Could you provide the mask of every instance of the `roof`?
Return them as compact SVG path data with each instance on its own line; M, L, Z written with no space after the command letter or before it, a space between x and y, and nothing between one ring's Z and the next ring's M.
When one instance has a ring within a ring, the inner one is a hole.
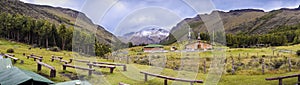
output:
M3 85L16 85L21 84L27 81L32 81L32 78L29 76L28 76L20 70L15 67L13 67L13 68L5 70L6 71L1 71L0 74L1 78L0 76L0 84Z
M11 60L6 58L4 59L0 59L0 85L15 85L22 84L29 85L27 84L34 85L38 85L53 84L54 82L40 75L30 71L22 70L16 67L12 66Z
M143 46L147 48L156 47L163 47L163 45L155 44L150 44L146 46Z
M4 71L5 70L9 69L13 67L11 60L7 58L3 58L5 59L0 59L0 72Z

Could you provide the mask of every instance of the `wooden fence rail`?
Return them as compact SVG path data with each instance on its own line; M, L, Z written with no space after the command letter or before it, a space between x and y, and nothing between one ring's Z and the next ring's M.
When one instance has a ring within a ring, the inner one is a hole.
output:
M298 77L298 85L300 85L300 74L295 74L293 75L283 76L270 78L268 78L264 79L268 81L273 80L278 80L278 82L279 80L278 85L283 85L283 84L282 80L288 78Z
M179 81L186 82L190 82L191 85L193 85L195 83L203 83L203 81L201 80L193 80L185 79L170 77L157 74L150 73L142 71L139 73L145 74L145 81L147 81L148 77L147 79L148 74L150 76L158 77L159 78L163 78L164 80L164 85L167 85L167 80Z
M93 62L93 64L99 64L112 65L119 66L123 66L123 71L127 71L127 68L125 64L118 64L105 62Z
M74 59L70 59L70 60L69 64L70 63L74 61L85 63L90 63L90 61L88 60L84 60Z
M32 55L28 55L27 58L27 59L32 58L33 58L35 62L37 58L40 62L41 61L43 60L43 57L41 56L37 57L39 56Z
M116 67L111 65L95 64L89 63L87 64L91 69L94 65L94 67L105 68L110 68L110 73L114 73L113 72Z
M15 57L13 56L15 55L5 54L4 53L4 57L9 58L13 60L13 63L16 63L19 59Z
M77 69L86 70L88 71L88 75L91 76L93 71L94 71L96 70L91 68L87 68L76 66L75 66L68 64L63 64L63 70L66 70L67 67L73 68Z
M55 77L56 75L56 69L54 67L39 61L35 61L37 62L37 71L41 71L42 67L43 66L44 66L50 69L50 77Z

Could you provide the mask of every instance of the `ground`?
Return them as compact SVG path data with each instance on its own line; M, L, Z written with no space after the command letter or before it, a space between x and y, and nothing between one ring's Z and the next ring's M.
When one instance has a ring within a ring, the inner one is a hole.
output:
M27 55L32 54L43 56L44 58L43 62L53 66L57 69L57 77L50 79L56 82L61 82L66 81L78 78L74 75L78 75L83 78L90 79L94 82L99 82L98 84L108 83L113 85L117 85L120 82L127 83L133 85L140 85L144 84L149 85L159 85L163 84L163 79L155 78L146 82L143 81L143 75L139 73L139 70L147 70L152 67L148 65L144 65L136 64L132 63L128 64L128 71L124 72L121 67L118 67L114 73L109 73L109 69L102 69L96 68L97 71L90 77L86 76L87 72L79 70L75 70L71 68L67 68L67 72L62 70L62 65L58 61L52 62L50 61L51 55L59 56L63 56L65 61L70 59L75 57L73 56L79 54L67 51L55 52L49 51L43 48L42 49L38 48L33 48L29 51L30 46L28 45L15 42L11 41L7 41L2 39L0 41L0 52L5 53L8 48L13 48L15 52L13 53L18 59L24 60L24 64L20 64L20 60L14 65L22 69L33 71L38 73L48 78L49 76L50 70L44 67L41 72L37 72L37 65L33 59L28 59L22 54L24 53ZM295 69L291 72L285 72L287 71L279 72L270 72L263 75L261 74L239 74L233 75L224 73L220 80L219 85L276 85L279 81L266 81L265 78L274 77L292 74L296 74L300 73L299 69ZM233 49L227 49L227 56L231 55L236 56L240 53L244 53L243 56L246 53L249 53L249 55L260 55L258 56L265 55L273 55L271 48L258 48L254 49L250 48L246 49L238 48ZM178 71L166 68L160 74L168 76L177 76ZM106 62L113 62L110 60L103 59L96 57L77 57L75 58L90 60L94 60ZM273 47L277 49L286 49L295 51L299 49L300 45L296 45L292 46L287 46ZM202 80L206 81L207 74L203 74L202 72L196 73L182 72L188 74L197 74L196 79ZM287 85L292 85L297 83L297 78L291 78L289 79L283 79L283 83ZM288 53L279 53L279 55L283 55L290 56L292 55ZM212 53L206 52L200 55L208 56ZM104 82L100 82L101 78L104 78L108 81ZM83 64L76 63L76 65L88 67ZM140 69L135 71L135 68ZM130 53L133 54L138 54L136 53ZM295 56L291 56L293 57L297 58ZM171 81L168 83L172 83Z

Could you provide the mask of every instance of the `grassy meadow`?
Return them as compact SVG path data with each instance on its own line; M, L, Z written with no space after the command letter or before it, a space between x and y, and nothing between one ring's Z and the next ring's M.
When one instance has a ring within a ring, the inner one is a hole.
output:
M50 70L44 67L43 67L41 72L37 72L37 65L33 59L28 59L22 54L24 53L27 55L32 54L32 53L39 56L43 56L43 62L55 67L57 71L57 76L54 78L49 78L55 82L61 82L70 80L75 79L82 78L87 79L95 84L107 84L116 85L120 82L127 83L133 85L159 85L163 84L163 79L151 77L149 77L149 81L144 82L144 75L140 74L140 70L148 71L156 73L159 73L163 75L177 77L178 75L195 76L197 79L206 81L206 77L210 75L202 73L203 68L198 70L200 71L195 73L191 72L174 70L172 64L176 63L180 63L179 58L180 54L174 52L166 53L167 59L167 68L162 68L150 66L148 62L144 62L136 61L133 59L142 57L148 55L145 53L141 53L140 51L142 47L134 47L125 50L129 50L130 61L128 65L128 71L123 71L122 67L118 67L113 73L109 73L109 69L105 68L95 68L96 70L91 77L87 77L88 71L75 70L72 68L67 68L67 72L62 70L62 63L56 61L52 62L50 61L51 55L60 56L64 56L63 60L69 61L70 58L74 58L95 61L112 62L112 60L103 59L96 57L84 57L79 55L79 54L67 51L54 52L46 50L45 48L33 48L29 50L31 46L11 41L7 41L2 39L0 41L0 52L5 53L7 49L11 48L14 49L14 56L24 61L24 64L20 64L20 61L13 65L23 69L24 69L36 72L48 78L49 76ZM264 75L260 73L259 66L250 66L246 68L240 68L244 70L237 70L235 75L233 75L226 71L232 66L230 64L226 64L224 71L220 80L219 85L276 85L279 81L266 81L265 78L274 77L299 73L299 66L295 64L291 72L288 72L284 67L285 65L277 69L269 68L272 70L267 69ZM294 54L282 52L279 52L279 50L291 50L294 52L299 49L300 45L294 45L292 46L284 46L265 48L239 48L227 49L226 54L227 59L232 55L237 63L239 60L239 53L241 58L240 62L245 63L261 58L265 55L266 64L273 59L284 59L285 57L292 58L297 64L299 57ZM212 56L212 52L202 52L197 54L201 57L200 61L204 59L208 60L207 64L208 70L209 66ZM292 85L297 83L297 78L291 78L289 79L284 79L283 82L286 85ZM73 62L70 64L75 64L84 67L88 67L87 65L77 62ZM278 56L273 58L273 52L272 48L276 50L274 56ZM169 85L173 81L168 81ZM190 84L188 83L180 83L183 84ZM257 56L252 58L251 56ZM162 71L160 72L154 72L156 71ZM201 84L195 84L198 85L203 85ZM166 45L166 50L168 47ZM227 61L230 63L230 60Z

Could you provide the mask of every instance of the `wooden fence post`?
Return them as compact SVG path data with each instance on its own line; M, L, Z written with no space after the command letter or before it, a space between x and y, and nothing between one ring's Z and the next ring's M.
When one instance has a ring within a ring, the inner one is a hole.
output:
M63 65L63 70L66 70L66 66Z
M37 66L37 70L40 71L41 71L42 67L42 65L38 64Z
M129 57L127 55L126 62L128 65L129 63Z
M203 65L204 74L206 74L206 60L204 60Z
M145 77L145 81L147 81L147 74L145 74L144 79Z
M239 52L238 59L239 63L241 60L241 56Z
M164 80L164 85L169 85L167 83L167 79Z
M232 56L231 55L232 63L232 74L236 73L235 72L234 61L234 60Z
M55 61L54 60L54 55L52 55L51 62Z
M262 74L265 74L265 63L263 57L262 60Z
M296 84L300 85L300 75L298 75L298 83Z
M51 69L50 73L50 77L55 77L56 75L56 70Z
M279 79L279 85L282 85L282 79Z
M123 71L127 71L127 69L126 65L123 65Z
M292 59L288 58L289 70L287 71L291 72L291 60Z

